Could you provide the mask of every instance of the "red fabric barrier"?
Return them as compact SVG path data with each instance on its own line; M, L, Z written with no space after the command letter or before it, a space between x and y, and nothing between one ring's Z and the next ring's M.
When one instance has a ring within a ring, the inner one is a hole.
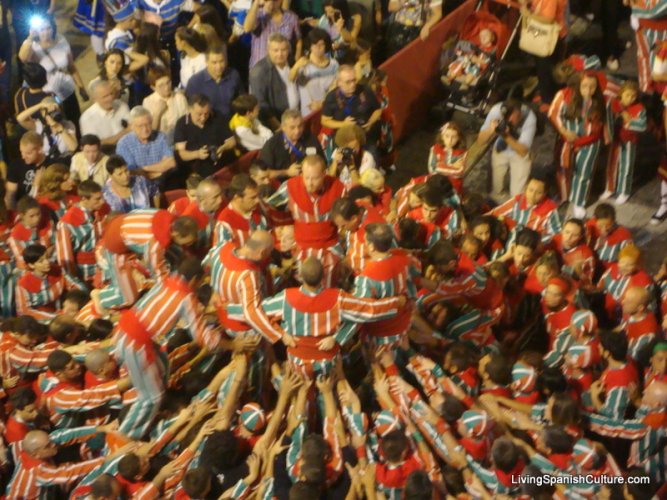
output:
M426 118L430 107L437 98L440 67L439 66L443 43L458 32L467 18L474 11L476 0L468 0L438 23L432 30L426 42L418 38L379 67L387 74L390 102L396 119L395 140L399 141L411 130L417 129Z

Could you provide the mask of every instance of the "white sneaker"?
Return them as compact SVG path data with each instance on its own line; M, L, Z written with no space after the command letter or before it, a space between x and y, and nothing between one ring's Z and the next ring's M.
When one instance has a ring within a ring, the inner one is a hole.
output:
M609 190L605 190L599 198L599 201L603 201L608 199L614 194L613 192Z
M574 205L573 207L572 214L574 218L580 219L584 219L586 215L586 211L585 207L578 206Z
M626 203L630 197L631 196L623 194L621 195L620 195L616 198L615 203L617 205L622 205Z

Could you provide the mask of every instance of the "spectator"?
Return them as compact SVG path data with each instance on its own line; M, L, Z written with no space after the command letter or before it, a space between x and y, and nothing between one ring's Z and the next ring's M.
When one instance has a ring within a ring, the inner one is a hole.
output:
M236 145L236 141L229 129L228 120L220 114L212 110L209 98L201 94L192 94L189 99L189 113L179 119L176 125L174 137L176 151L181 162L186 165L185 171L178 176L185 178L190 171L194 172L205 178L213 174L224 164L224 160L230 158L231 152Z
M156 184L145 177L140 175L132 175L124 158L118 155L111 155L108 160L106 167L109 177L103 188L103 196L112 211L126 213L133 210L149 208L152 206L159 206L160 195Z
M145 174L152 179L164 178L164 174L176 166L172 148L167 141L166 136L161 132L153 130L152 125L153 121L150 112L142 106L137 106L130 111L131 131L118 142L117 154L123 157L127 163L128 169Z
M252 68L249 76L251 93L257 97L259 101L261 121L269 126L274 131L279 128L281 114L288 109L299 109L299 97L296 85L289 77L290 69L288 61L289 51L289 42L282 34L274 33L268 39L268 55L260 61Z
M202 94L208 97L212 109L228 119L231 115L231 101L242 92L242 84L239 74L235 69L228 67L224 49L220 47L212 47L206 53L206 69L200 71L191 77L186 88L186 94L188 98L195 94Z
M41 102L24 110L16 116L17 122L27 130L33 131L43 137L43 150L47 158L54 160L71 156L76 151L78 144L76 136L76 129L73 123L65 118L58 103L51 97L47 97ZM34 118L35 114L39 118Z
M251 53L249 66L250 70L267 55L268 43L272 35L276 33L282 34L288 45L288 53L291 52L295 60L301 57L302 44L298 18L293 12L283 9L282 0L253 0L252 4L244 22L244 31L252 34L251 45Z
M143 57L133 70L134 75L133 90L134 99L137 103L141 101L152 92L148 83L148 69L158 67L165 69L170 69L170 55L168 50L163 49L159 39L160 27L150 22L144 22L140 28L131 53L133 55L139 54Z
M69 169L66 165L60 163L56 163L47 167L41 177L37 190L37 194L36 198L46 213L50 214L54 222L57 222L65 213L69 207L79 200L70 174Z
M96 136L91 134L83 135L80 141L80 151L74 154L71 161L70 168L72 179L75 183L79 183L92 178L99 186L104 186L108 177L108 173L105 167L108 159L107 155L103 153L100 139Z
M194 29L187 27L179 27L176 31L175 38L176 49L181 53L180 64L180 87L185 89L191 77L202 70L206 69L206 40L198 33Z
M442 0L390 0L388 8L389 12L393 13L388 24L385 39L387 47L386 57L393 55L418 37L423 40L427 40L432 27L442 18Z
M491 108L480 131L478 141L482 143L493 140L491 160L492 170L492 195L497 202L505 201L505 178L509 174L509 195L513 197L521 193L530 175L531 165L530 153L536 131L537 119L535 113L526 105L515 99L510 99L505 102L498 103ZM498 125L505 125L501 130Z
M305 116L312 112L320 110L323 104L326 95L335 80L339 65L337 61L329 56L332 49L331 38L325 31L319 28L313 28L306 37L307 49L307 56L302 57L295 63L290 72L290 80L296 82L298 87L302 114Z
M339 68L337 79L337 87L326 95L322 110L321 124L324 129L323 133L329 137L329 142L333 137L335 131L346 125L357 124L364 129L369 150L375 155L380 138L380 120L382 112L380 105L373 91L367 86L357 82L356 73L352 66L344 65Z
M111 49L104 54L102 61L102 67L98 76L89 84L89 88L92 83L99 80L109 81L114 91L114 99L120 99L127 104L130 97L126 79L128 75L126 75L127 66L125 60L125 54L119 49Z
M282 115L280 125L281 130L265 143L260 153L260 160L269 167L271 178L283 179L287 177L293 177L300 173L300 164L306 156L314 155L323 156L322 148L316 138L306 131L304 120L298 110L288 109Z
M82 115L80 121L81 135L91 134L96 135L101 141L102 146L114 147L123 136L129 132L129 107L119 99L115 99L112 85L108 82L101 80L91 84L91 92L95 102Z
M213 4L203 4L197 8L196 7L190 26L205 38L208 49L216 46L226 49L229 37L229 31L221 16L221 9L217 9Z
M174 129L178 119L186 114L188 109L187 98L179 91L174 91L172 85L170 73L165 69L157 67L148 70L148 81L154 92L144 99L143 106L151 113L153 120L153 129L165 134L170 145L173 144Z
M373 156L367 151L364 148L366 141L364 130L359 125L349 125L339 129L336 133L335 138L335 143L337 147L334 151L332 157L332 161L329 167L329 175L339 178L342 183L349 189L351 187L360 183L360 177L367 169L374 169L376 165Z
M43 90L55 93L62 101L65 115L73 121L79 120L80 114L80 108L74 91L77 87L83 100L88 100L88 96L82 79L75 65L70 45L66 38L61 35L55 36L54 25L46 19L32 18L30 36L24 40L19 49L18 56L21 62L36 62L43 66L47 74L47 84ZM32 24L34 19L37 24Z
M134 15L135 10L133 4L129 2L125 4L119 1L118 8L113 10L109 9L109 13L114 25L106 34L105 45L106 50L119 49L126 54L125 63L130 63L129 54L132 50L135 38L133 33L137 26L137 20Z
M47 97L54 94L42 90L47 83L47 79L46 70L38 63L29 62L23 64L22 72L25 85L18 89L14 97L14 111L18 114L30 107L40 103Z
M259 103L255 96L249 94L245 94L236 98L232 103L235 113L230 122L230 129L235 134L239 141L241 146L249 151L259 150L273 134L269 129L262 125L258 118L259 114Z
M362 18L361 14L357 12L353 12L347 0L323 0L324 13L317 21L313 21L314 25L324 30L329 34L332 44L333 56L339 61L344 60L348 54L351 48L354 48L362 25Z
M28 131L21 137L19 145L21 160L10 164L8 168L7 177L5 199L6 206L11 209L14 209L16 200L21 198L26 195L34 195L44 168L50 164L43 150L43 138L37 133L32 131Z

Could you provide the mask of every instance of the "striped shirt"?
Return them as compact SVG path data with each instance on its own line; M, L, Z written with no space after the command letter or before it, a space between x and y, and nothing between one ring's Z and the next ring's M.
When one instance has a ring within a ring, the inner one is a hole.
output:
M96 265L94 251L102 233L102 218L104 213L100 211L93 213L77 205L69 209L57 225L56 240L56 254L57 260L63 271L74 281L78 281L82 287L83 282L92 281L96 271Z
M41 402L47 411L51 423L58 428L71 428L80 426L85 416L80 414L102 407L110 403L120 403L121 395L117 387L117 381L112 381L92 388L83 389L71 383L65 382L60 382L42 395Z
M30 271L25 271L23 275L19 279L16 286L16 306L18 315L29 315L40 321L48 321L56 316L56 312L59 308L59 301L66 288L71 289L77 288L76 284L67 280L66 276L62 275L58 269L52 269L49 275L44 276L40 276Z
M146 13L150 13L157 16L161 19L160 30L160 37L162 40L170 38L174 35L177 25L179 14L186 0L164 0L160 1L148 0L138 0L138 8ZM144 15L144 21L150 20L148 16Z
M504 219L505 224L515 233L524 228L530 228L540 233L543 237L543 241L547 238L549 238L561 231L561 222L556 203L547 198L535 205L528 206L524 194L520 194L512 198L490 211L488 215Z
M49 220L42 220L37 228L29 228L18 222L14 225L8 238L7 243L12 253L16 264L19 269L28 269L23 260L23 252L28 245L35 244L40 244L44 246L48 249L52 247L54 243L54 231L52 222Z

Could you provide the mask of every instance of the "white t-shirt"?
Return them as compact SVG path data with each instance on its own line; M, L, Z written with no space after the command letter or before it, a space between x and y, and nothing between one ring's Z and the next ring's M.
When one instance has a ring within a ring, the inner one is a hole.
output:
M290 68L286 63L283 68L275 67L286 86L287 92L288 103L290 109L299 109L299 96L298 89L295 82L290 81L289 76Z
M167 110L162 114L158 130L165 134L169 143L173 145L174 132L177 120L188 113L188 107L187 100L183 94L179 91L175 91L167 101ZM143 99L143 106L149 110L154 117L157 112L160 100L164 100L155 92Z
M180 87L185 88L189 80L194 74L206 68L206 61L205 54L202 53L192 58L185 56L181 58L180 81Z
M374 158L369 152L364 150L362 154L361 161L359 166L358 171L360 177L367 169L376 167L376 163ZM352 187L352 180L351 175L347 167L343 167L340 172L339 176L339 180L344 184L346 188ZM334 154L341 149L340 148L336 148L333 153Z
M114 101L112 109L109 111L102 110L96 102L91 106L81 115L80 122L81 135L90 134L96 135L100 140L104 140L117 134L125 128L122 124L123 119L129 123L130 114L128 105L120 100Z
M61 35L57 35L55 39L55 45L48 49L42 48L38 42L32 41L31 45L33 53L31 60L40 64L46 70L47 76L47 84L42 88L46 92L52 92L58 96L61 100L64 100L72 95L76 88L73 78L69 73L69 65L72 58L71 48L69 42Z

